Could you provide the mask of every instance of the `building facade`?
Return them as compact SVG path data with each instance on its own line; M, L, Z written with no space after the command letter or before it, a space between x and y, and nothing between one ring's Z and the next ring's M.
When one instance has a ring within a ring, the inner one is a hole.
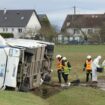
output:
M35 35L39 33L37 32L41 29L41 25L36 12L35 10L0 10L0 33L13 33L15 38L24 37L22 36L26 37L24 36L29 36L30 33L28 32L35 33L32 35Z
M100 29L105 22L105 14L77 14L73 15L67 15L67 16L61 29L61 33L65 34L64 35L64 37L68 37L68 40L67 38L65 39L69 41L67 42L75 41L79 42L83 41L87 36L88 39L89 35L90 35L94 34L100 31Z

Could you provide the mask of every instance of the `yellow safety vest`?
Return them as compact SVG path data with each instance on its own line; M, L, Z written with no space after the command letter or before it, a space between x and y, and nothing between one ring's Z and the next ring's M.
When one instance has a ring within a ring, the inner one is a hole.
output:
M69 74L70 73L70 69L67 64L69 62L65 62L65 66L63 66L64 70L65 75L66 74Z

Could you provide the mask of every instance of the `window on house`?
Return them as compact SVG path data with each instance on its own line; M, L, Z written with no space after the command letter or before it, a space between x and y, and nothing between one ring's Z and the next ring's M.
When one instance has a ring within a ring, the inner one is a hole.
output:
M5 32L5 28L3 28L3 32Z
M70 26L70 22L67 22L67 27Z
M24 17L22 15L21 20L24 20Z
M18 31L20 33L22 33L22 28L19 28Z
M12 33L14 30L14 28L12 28Z
M6 33L8 30L8 28L6 28Z
M74 29L74 33L76 34L80 34L80 30L78 29Z
M88 34L92 34L93 33L93 29L88 29Z

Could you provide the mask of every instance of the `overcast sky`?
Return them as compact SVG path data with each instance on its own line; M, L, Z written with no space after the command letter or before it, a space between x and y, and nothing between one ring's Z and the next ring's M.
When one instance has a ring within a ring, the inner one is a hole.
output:
M67 14L73 14L73 7L75 4L77 13L104 13L105 11L105 0L0 0L0 9L5 9L3 8L10 9L35 9L39 15L41 13L46 13L52 22L58 25L62 25L63 22Z

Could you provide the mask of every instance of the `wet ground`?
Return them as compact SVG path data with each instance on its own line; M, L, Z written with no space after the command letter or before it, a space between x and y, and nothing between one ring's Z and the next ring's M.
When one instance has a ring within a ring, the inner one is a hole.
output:
M38 88L35 89L33 93L41 97L46 99L47 98L62 91L62 89L59 83L53 83L53 82L49 84L44 84Z
M105 91L105 79L99 79L98 82L97 87L100 88L100 89Z
M99 78L97 83L89 82L87 83L83 82L85 83L80 83L80 86L89 87L100 89L105 91L105 78L101 78L103 77Z
M78 84L79 83L75 84L77 83L73 83L69 86L71 87L64 87L62 88L60 84L55 82L52 82L48 84L44 84L38 88L37 88L33 91L33 95L34 94L46 99L47 98L53 95L57 94L62 91L69 88L73 88L75 86L87 87L91 87L96 89L100 89L105 91L105 78L100 78L99 80L98 78L98 83L94 83L90 82L86 83L85 82L81 82Z

